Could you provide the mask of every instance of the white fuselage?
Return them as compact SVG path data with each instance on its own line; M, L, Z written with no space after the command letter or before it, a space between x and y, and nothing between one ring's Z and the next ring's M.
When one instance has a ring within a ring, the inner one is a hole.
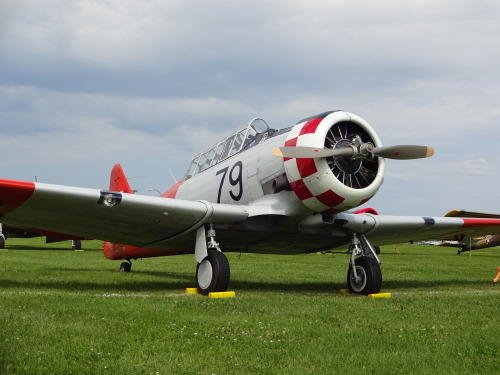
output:
M277 136L269 138L257 145L234 155L183 182L177 191L176 198L190 200L204 200L215 203L236 204L249 204L270 193L264 190L270 188L274 179L285 173L283 159L275 156L270 152L273 148L283 146L288 133L284 133Z

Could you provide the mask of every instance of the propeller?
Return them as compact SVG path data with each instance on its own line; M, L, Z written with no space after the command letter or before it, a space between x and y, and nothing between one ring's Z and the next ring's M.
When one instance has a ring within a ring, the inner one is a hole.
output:
M375 156L391 159L406 160L417 159L431 157L434 153L434 149L428 146L410 145L401 145L382 147L376 147L371 143L362 143L359 138L353 141L352 144L345 147L329 149L330 148L317 148L300 146L292 147L287 147L273 148L272 153L276 156L290 158L325 158L333 156L336 157L349 157L353 159L371 159Z

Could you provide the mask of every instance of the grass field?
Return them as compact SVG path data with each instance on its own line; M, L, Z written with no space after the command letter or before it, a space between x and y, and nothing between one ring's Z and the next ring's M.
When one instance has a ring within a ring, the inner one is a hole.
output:
M185 288L194 286L195 261L191 255L148 259L135 261L131 273L114 272L120 264L103 258L98 241L83 242L84 252L67 251L68 242L57 245L45 245L40 239L24 240L9 240L9 250L0 251L0 374L395 374L496 374L499 370L500 324L500 286L493 283L500 261L500 248L487 249L457 256L453 249L399 245L400 255L391 247L382 247L383 292L392 292L392 298L381 299L339 294L338 290L345 287L348 258L345 254L284 256L245 254L228 254L232 275L231 290L236 291L236 299L213 299L184 293Z

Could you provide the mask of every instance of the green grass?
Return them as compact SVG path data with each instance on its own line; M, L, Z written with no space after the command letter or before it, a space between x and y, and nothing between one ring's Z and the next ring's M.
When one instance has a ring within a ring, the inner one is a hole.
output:
M383 292L392 292L392 299L379 299L338 294L338 290L345 287L348 257L344 254L284 256L245 254L228 254L232 275L231 290L236 291L236 299L216 299L184 294L185 288L194 286L195 261L192 256L165 257L135 261L130 274L115 272L120 263L103 259L98 241L84 242L85 252L67 251L68 243L45 245L39 239L25 240L9 240L9 250L0 252L0 374L331 374L458 374L492 374L498 371L500 326L498 322L499 286L493 283L500 261L500 249L487 249L457 256L453 249L399 245L400 255L391 247L382 247Z

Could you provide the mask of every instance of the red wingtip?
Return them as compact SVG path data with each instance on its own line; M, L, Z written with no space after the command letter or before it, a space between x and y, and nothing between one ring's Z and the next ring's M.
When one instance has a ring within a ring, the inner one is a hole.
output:
M32 182L27 182L8 180L0 180L0 216L6 214L15 209L24 203L32 195L35 190L35 184Z

